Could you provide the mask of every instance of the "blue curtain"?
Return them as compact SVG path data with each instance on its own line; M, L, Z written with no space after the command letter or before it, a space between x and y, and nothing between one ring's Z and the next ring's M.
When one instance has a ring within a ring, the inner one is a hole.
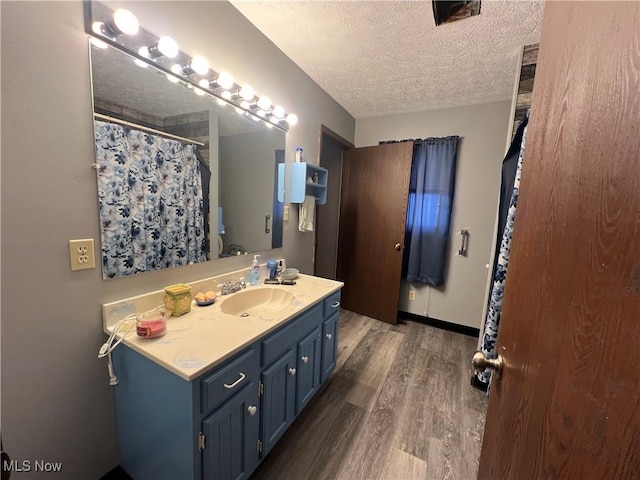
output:
M95 137L102 248L103 278L111 278L206 261L206 233L204 227L204 206L201 174L195 146L108 122L95 121Z
M404 266L405 278L411 282L420 282L435 286L444 285L444 272L454 192L458 136L450 136L441 138L430 138L414 141L413 155L406 226Z

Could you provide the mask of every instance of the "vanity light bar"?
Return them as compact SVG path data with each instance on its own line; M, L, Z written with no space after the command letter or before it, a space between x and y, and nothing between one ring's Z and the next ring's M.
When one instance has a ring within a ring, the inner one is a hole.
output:
M255 120L264 124L271 128L275 126L286 132L290 126L294 126L299 121L295 114L287 114L282 106L272 104L271 99L266 96L257 96L252 86L236 84L228 72L216 72L210 68L207 60L201 56L191 57L180 51L177 43L171 37L163 36L159 38L139 26L138 20L132 12L122 9L113 12L103 4L90 0L84 0L85 30L93 38L108 44L129 55L141 66L152 65L164 73L171 82L180 83L189 88L199 95L209 94L217 99L218 103L233 106L239 114L250 115Z

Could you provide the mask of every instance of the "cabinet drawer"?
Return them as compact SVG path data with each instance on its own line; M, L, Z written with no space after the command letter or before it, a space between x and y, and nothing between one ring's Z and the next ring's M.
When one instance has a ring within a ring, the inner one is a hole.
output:
M301 315L299 318L262 341L262 367L266 366L278 358L293 345L304 335L316 327L322 319L322 306L319 302L309 310Z
M253 347L237 355L224 365L216 369L202 380L202 395L201 412L206 413L214 409L239 392L247 385L251 382L257 383L257 374L259 371L259 359Z
M340 307L340 291L337 291L328 297L324 299L323 303L324 307L323 312L323 318L328 318L334 313L339 311Z

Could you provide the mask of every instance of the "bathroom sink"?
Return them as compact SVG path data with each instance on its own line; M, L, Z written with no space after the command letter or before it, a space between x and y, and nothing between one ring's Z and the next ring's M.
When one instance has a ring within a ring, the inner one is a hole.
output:
M220 307L222 312L226 314L245 317L252 316L267 318L277 319L276 314L290 306L296 297L289 291L273 288L256 288L241 291L230 295L225 298Z

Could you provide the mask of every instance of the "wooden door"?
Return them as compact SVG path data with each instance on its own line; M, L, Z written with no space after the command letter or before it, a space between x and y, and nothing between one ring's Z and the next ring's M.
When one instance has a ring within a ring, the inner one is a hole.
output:
M409 183L413 146L412 141L371 147L356 148L346 151L344 156L338 253L337 278L345 283L342 293L342 306L349 310L393 324L397 323L397 318Z
M503 377L492 382L478 478L524 478L609 479L638 478L640 467L640 6L638 2L547 2L545 9L539 60L525 152L523 173L498 343L505 365Z

